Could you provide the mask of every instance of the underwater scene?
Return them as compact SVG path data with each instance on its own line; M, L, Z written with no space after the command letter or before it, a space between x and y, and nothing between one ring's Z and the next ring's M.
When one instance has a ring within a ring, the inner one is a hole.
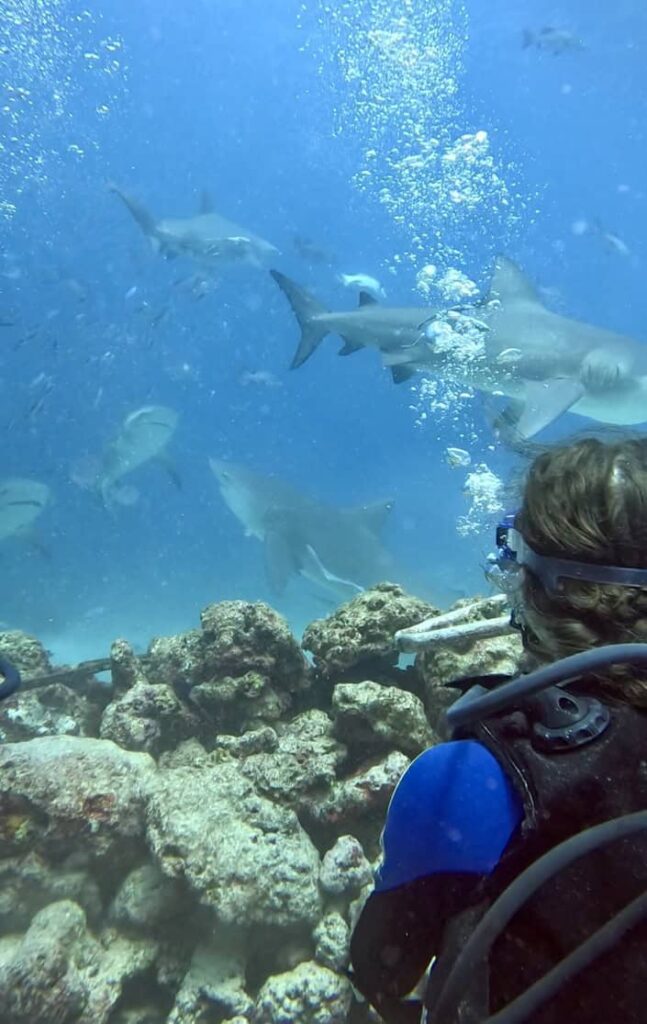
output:
M137 0L0 0L0 336L2 455L0 470L0 879L0 1024L339 1024L378 1019L348 977L350 936L380 860L380 836L389 799L410 761L438 741L439 718L457 694L443 685L460 676L517 671L522 654L494 559L496 525L518 505L520 475L539 446L584 430L628 428L638 434L647 420L646 254L647 200L647 11L635 0L599 6L579 0Z

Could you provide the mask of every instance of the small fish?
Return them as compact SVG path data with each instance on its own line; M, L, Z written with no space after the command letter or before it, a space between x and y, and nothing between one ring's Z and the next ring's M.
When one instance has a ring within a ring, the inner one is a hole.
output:
M338 278L339 282L346 288L355 288L361 291L366 292L376 298L386 298L386 292L380 283L376 278L366 274L361 273L355 274L345 274L341 273Z
M452 468L464 468L471 465L471 457L469 452L460 448L452 447L448 447L445 451L445 459L448 465Z
M125 293L125 300L129 300L135 296L138 290L138 285L134 285Z
M617 234L607 230L600 220L597 217L590 222L582 218L572 223L571 228L572 233L578 237L582 237L586 234L591 234L599 237L608 251L626 257L631 256L631 250L624 240Z
M243 386L254 385L263 386L269 388L278 388L282 387L282 383L274 374L269 371L263 370L245 371L240 375L239 381Z
M15 281L20 279L22 275L22 272L20 268L16 266L12 266L7 269L0 272L1 275L6 279Z
M524 29L522 36L522 45L524 49L531 47L549 53L554 56L558 56L568 51L580 50L584 49L583 43L575 34L568 30L549 26L545 26L538 30Z

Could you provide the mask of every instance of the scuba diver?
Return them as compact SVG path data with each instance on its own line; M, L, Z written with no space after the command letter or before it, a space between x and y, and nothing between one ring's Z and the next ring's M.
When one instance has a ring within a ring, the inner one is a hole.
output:
M647 1021L647 438L608 442L587 438L542 453L529 468L520 511L505 518L497 530L497 558L524 647L523 674L512 680L499 676L461 681L462 696L446 713L442 731L450 740L424 751L405 772L392 796L382 837L383 856L374 887L356 923L351 942L351 980L387 1024L485 1024L636 1024Z

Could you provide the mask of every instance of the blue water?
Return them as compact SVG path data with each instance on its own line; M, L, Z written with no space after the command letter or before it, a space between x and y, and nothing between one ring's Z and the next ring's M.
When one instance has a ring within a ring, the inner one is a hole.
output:
M506 481L514 461L494 443L478 398L458 417L417 423L410 385L394 387L373 350L340 361L330 338L300 371L287 370L298 338L295 320L266 270L236 266L218 271L215 289L199 301L177 282L194 271L190 261L159 259L105 183L113 180L160 216L191 215L206 187L219 211L272 241L282 251L277 265L335 308L351 308L356 298L335 281L337 271L373 273L399 304L423 304L415 289L416 273L432 256L394 265L394 257L410 248L409 226L399 225L380 197L380 180L357 187L367 137L351 110L355 88L339 70L340 39L351 52L373 11L383 20L386 2L324 3L283 0L194 0L189 5L151 0L77 3L0 0L6 60L0 182L2 186L0 313L16 325L1 329L2 476L28 476L49 484L54 499L38 522L39 544L13 538L2 542L0 621L38 634L64 660L102 656L117 634L144 646L152 635L190 628L203 604L224 598L269 599L298 628L329 609L298 583L278 598L267 588L260 543L248 537L221 499L206 458L228 458L282 478L314 497L342 507L394 496L396 503L385 539L402 567L402 582L445 607L461 595L485 590L479 563L491 546L492 516L465 539L456 532L457 517L466 513L465 473L448 468L442 453L448 445L466 448ZM647 340L645 297L647 17L637 0L619 0L610 8L581 1L560 4L470 0L464 5L439 2L437 8L465 41L457 48L456 97L433 110L434 123L452 138L484 129L511 202L502 210L486 198L469 218L437 197L441 242L457 254L454 264L485 288L495 253L507 252L547 293L552 308ZM135 506L108 510L70 478L79 459L99 453L128 413L150 402L169 405L181 415L170 449L184 484L178 492L156 465L147 465L131 476L142 497ZM377 160L397 144L403 119L427 99L393 91L393 80ZM520 46L522 30L565 26L584 44L557 56ZM292 246L297 232L337 255L336 267L306 264ZM394 3L393 16L415 19L419 33L435 16L433 3ZM281 386L245 384L243 374L260 370L271 373ZM567 415L545 436L561 436L585 423ZM619 236L628 253L605 244L601 231ZM577 235L572 226L582 220L602 226ZM328 10L345 15L333 34ZM367 88L379 85L379 61ZM14 87L29 88L17 101Z

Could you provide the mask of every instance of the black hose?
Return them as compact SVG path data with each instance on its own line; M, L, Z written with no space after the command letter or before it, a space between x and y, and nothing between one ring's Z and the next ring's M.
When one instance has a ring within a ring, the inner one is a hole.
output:
M621 939L625 933L647 916L647 890L632 901L576 948L565 958L505 1008L488 1018L483 1024L522 1024L569 980L577 973L591 964L593 960L614 947Z
M474 971L488 956L492 945L519 909L545 882L582 856L604 845L647 829L647 811L638 811L592 827L568 839L545 854L519 875L499 897L478 924L454 965L434 1007L429 1009L428 1024L448 1024L456 1020L459 1004ZM642 894L597 931L552 970L506 1008L483 1024L515 1024L542 1005L557 989L615 942L647 912L647 894Z
M12 695L18 689L21 684L21 678L19 670L10 662L0 655L0 675L4 677L0 685L0 701Z
M517 703L522 699L557 684L563 684L609 667L614 664L626 663L647 668L647 643L607 645L578 653L519 677L481 696L471 698L469 693L459 699L445 712L444 719L451 733L457 728L485 718Z

